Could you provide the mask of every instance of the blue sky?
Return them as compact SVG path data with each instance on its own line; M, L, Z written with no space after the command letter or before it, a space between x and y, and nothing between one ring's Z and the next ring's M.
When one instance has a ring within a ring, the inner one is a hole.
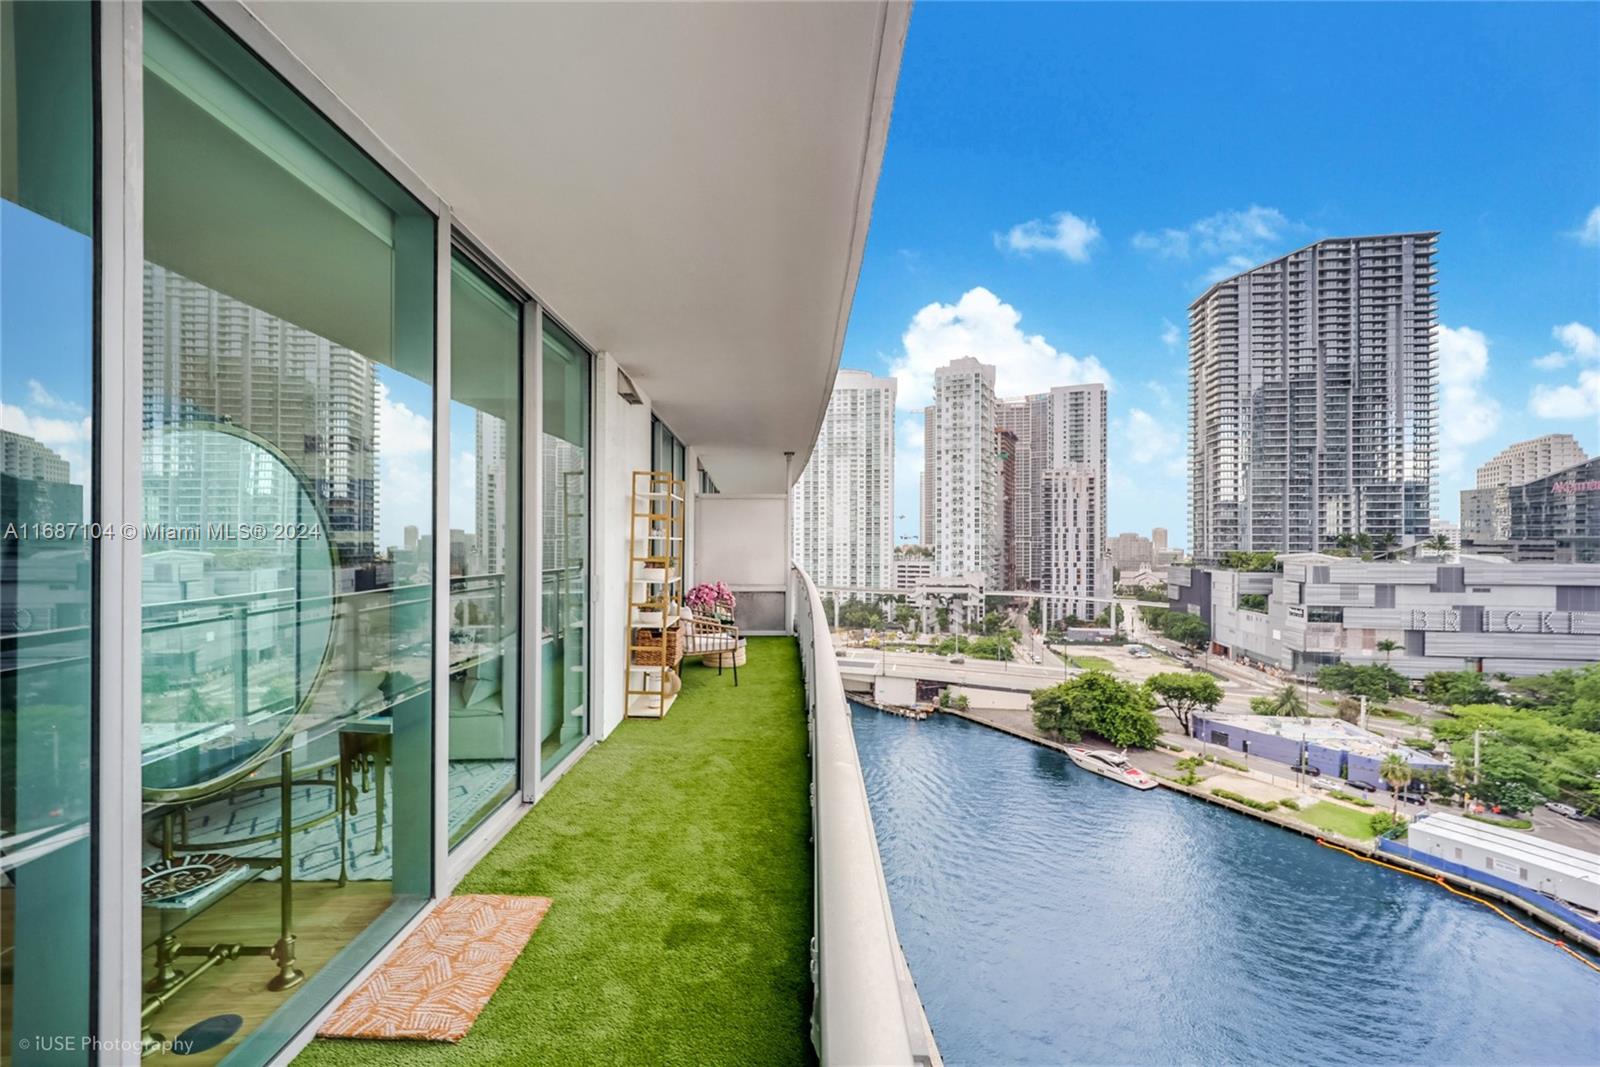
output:
M965 352L998 364L1001 393L1110 377L1111 532L1167 525L1175 543L1187 543L1184 457L1186 306L1213 280L1326 236L1438 229L1442 424L1440 514L1453 520L1475 466L1510 442L1546 432L1572 432L1591 453L1600 451L1600 155L1600 6L1515 4L985 5L923 3L914 10L843 366L901 376L896 532L915 537L921 417L934 366Z

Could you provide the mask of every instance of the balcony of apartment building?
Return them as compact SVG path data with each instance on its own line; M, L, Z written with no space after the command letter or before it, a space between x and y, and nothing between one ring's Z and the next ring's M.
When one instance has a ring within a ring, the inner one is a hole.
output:
M82 300L82 374L98 480L49 497L110 528L256 523L259 539L207 532L8 559L5 602L38 606L0 618L0 700L6 701L4 809L0 1003L6 1064L128 1063L173 1041L194 1063L365 1062L395 1055L393 1046L312 1040L334 1010L464 894L544 897L550 908L462 1045L410 1045L401 1056L455 1062L824 1061L908 1064L937 1058L898 950L843 697L816 590L789 562L789 496L827 409L867 230L909 12L904 5L93 4L66 0L6 9L3 52L20 57L2 131L21 181L6 186L5 222L55 211L54 248L27 264ZM670 716L630 719L632 586L645 572L732 585L746 662L684 666ZM211 298L147 309L145 280L162 277L245 310L261 328L248 353L252 374L288 401L219 404L211 378L233 376L243 357L168 367L163 351L220 351ZM636 471L661 472L677 532L637 533ZM639 538L674 542L666 567L639 567ZM371 406L330 402L359 367ZM24 1048L20 1037L92 1036L92 1047ZM16 139L13 121L52 135ZM345 476L359 439L361 478Z

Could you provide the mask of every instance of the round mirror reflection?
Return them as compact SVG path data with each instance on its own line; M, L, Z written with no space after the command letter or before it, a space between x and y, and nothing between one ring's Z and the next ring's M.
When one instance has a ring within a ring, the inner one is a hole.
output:
M315 491L279 450L254 435L225 423L196 423L148 432L144 441L142 593L143 668L142 765L147 800L178 800L201 796L241 778L280 750L324 667L332 641L336 560L328 522Z

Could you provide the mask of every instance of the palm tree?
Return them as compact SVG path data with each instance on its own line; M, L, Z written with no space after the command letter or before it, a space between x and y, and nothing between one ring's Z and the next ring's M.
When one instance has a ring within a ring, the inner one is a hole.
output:
M1272 698L1272 705L1277 715L1289 717L1300 717L1306 715L1306 706L1299 689L1293 683L1283 685Z
M1376 539L1376 546L1379 554L1389 554L1399 544L1399 540L1392 532L1385 532Z
M1370 534L1363 532L1357 534L1354 539L1354 543L1363 555L1370 553L1373 545L1373 539Z
M1386 755L1379 766L1379 777L1393 790L1393 803L1394 813L1398 816L1398 804L1400 791L1411 782L1413 775L1412 767L1404 755L1397 751Z
M1399 643L1391 639L1386 639L1379 641L1376 645L1377 649L1385 654L1386 664L1389 663L1392 653L1402 647Z
M1436 552L1442 557L1454 548L1454 544L1448 535L1441 533L1431 537L1424 542L1425 547Z
M1353 547L1355 540L1351 534L1347 533L1340 533L1335 540L1335 544L1339 548L1347 551Z

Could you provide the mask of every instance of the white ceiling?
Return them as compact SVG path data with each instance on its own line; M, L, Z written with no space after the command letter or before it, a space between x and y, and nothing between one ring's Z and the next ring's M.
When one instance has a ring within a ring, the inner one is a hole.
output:
M865 238L909 12L905 3L302 3L261 0L249 9L450 206L458 219L587 342L615 356L678 434L693 446L797 452L796 475L807 458L830 394Z

